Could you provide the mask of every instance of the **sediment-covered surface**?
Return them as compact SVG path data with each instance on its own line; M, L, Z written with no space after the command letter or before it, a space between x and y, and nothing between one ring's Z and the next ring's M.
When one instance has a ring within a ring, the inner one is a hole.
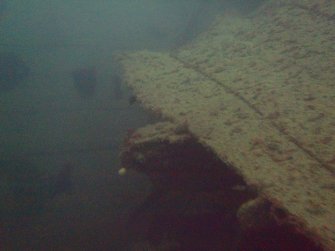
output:
M252 17L223 16L218 18L214 25L191 44L171 54L156 53L147 51L121 55L120 60L124 67L124 78L127 84L132 87L137 98L150 110L187 127L200 143L209 148L225 163L232 167L243 179L247 185L257 188L258 193L274 201L300 223L305 232L322 245L325 250L335 250L335 97L334 55L335 21L335 1L286 1L270 1L263 6Z

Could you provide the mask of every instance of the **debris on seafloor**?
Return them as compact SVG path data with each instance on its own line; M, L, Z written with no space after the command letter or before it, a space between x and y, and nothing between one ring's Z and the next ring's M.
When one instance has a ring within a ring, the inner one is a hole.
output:
M93 67L84 67L86 68L81 68L77 69L72 72L72 76L74 83L74 85L81 97L90 97L94 96L96 90L97 82L97 72L95 68Z

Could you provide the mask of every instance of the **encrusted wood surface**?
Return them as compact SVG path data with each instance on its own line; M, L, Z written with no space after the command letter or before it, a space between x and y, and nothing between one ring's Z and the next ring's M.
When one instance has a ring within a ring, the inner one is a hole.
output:
M120 60L124 67L124 78L144 106L181 124L186 123L192 133L198 137L201 142L215 151L222 160L231 164L245 179L247 183L258 186L261 192L276 200L293 215L300 219L306 225L306 230L320 237L323 245L330 250L335 250L335 75L335 1L326 0L290 1L281 0L270 2L261 7L253 17L220 16L212 27L191 44L171 54L157 53L145 51L121 55Z

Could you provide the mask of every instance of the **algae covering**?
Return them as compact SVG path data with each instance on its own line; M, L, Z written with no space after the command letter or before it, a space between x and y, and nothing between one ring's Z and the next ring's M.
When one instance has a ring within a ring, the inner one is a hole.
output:
M144 51L120 55L120 60L124 69L124 80L133 90L137 98L148 109L178 123L186 125L190 131L202 144L211 149L226 163L232 166L244 179L247 184L257 187L258 192L279 204L301 223L305 231L315 236L326 250L335 250L335 98L335 1L287 1L268 1L251 16L220 16L210 29L199 36L196 40L182 48L170 53L161 53Z

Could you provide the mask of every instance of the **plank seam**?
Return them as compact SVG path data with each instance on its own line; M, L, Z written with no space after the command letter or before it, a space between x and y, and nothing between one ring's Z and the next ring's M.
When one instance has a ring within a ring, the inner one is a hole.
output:
M231 88L203 71L198 67L194 65L188 63L181 59L173 53L169 55L174 59L180 63L185 67L191 69L206 78L212 81L216 84L224 88L226 92L230 93L240 100L250 108L263 120L267 120L272 127L275 128L278 133L286 137L288 141L289 141L302 151L311 158L318 162L322 167L328 171L333 175L335 175L335 170L331 166L326 163L311 151L305 148L299 141L277 125L273 122L265 118L263 113L254 105L251 103L244 97L235 91Z

